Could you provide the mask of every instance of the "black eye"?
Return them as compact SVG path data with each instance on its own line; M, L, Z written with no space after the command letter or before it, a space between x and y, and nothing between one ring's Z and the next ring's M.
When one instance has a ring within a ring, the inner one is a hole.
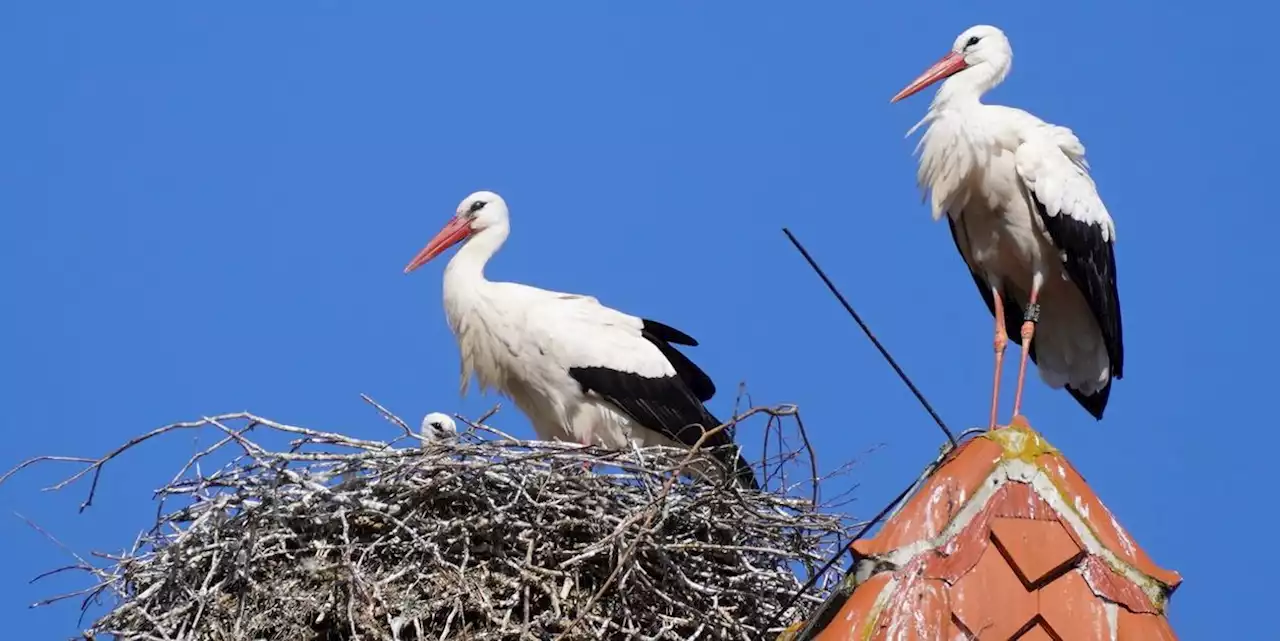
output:
M484 207L487 203L483 201L475 201L469 209L468 212L473 214L477 212Z
M967 42L965 46L966 49L974 46L978 44L980 38L976 36L972 36Z

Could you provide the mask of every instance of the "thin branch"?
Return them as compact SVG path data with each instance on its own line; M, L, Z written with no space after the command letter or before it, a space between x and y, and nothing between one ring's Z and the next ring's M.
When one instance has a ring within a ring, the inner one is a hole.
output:
M413 431L407 423L366 394L362 393L359 395L365 402L371 405L387 420L398 426L404 432L404 436L414 437Z

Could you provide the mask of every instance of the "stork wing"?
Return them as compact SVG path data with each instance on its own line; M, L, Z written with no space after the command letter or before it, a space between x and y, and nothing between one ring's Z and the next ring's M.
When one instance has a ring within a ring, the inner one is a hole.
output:
M714 382L695 364L681 352L673 347L671 343L693 346L699 345L696 340L674 328L650 319L642 319L641 335L660 349L662 353L674 368L678 376L690 389L699 400L703 402L710 400L716 392Z
M1103 335L1113 378L1122 378L1123 360L1122 324L1114 252L1115 229L1113 221L1106 209L1086 168L1083 146L1072 132L1065 127L1046 125L1018 146L1015 155L1016 167L1029 196L1061 258L1066 272L1084 296Z
M585 390L599 394L639 423L686 445L694 444L702 434L696 423L707 430L720 424L705 408L690 384L680 374L668 353L679 354L670 344L658 337L664 330L646 331L645 320L600 305L594 298L565 295L546 305L530 310L529 322L546 344L545 350L557 352L570 374ZM692 377L700 387L708 377L681 354L677 361L697 374Z
M585 392L594 392L641 425L687 446L693 446L706 431L721 424L701 403L714 395L714 385L706 374L669 343L697 344L691 337L666 325L626 314L603 306L590 297L561 294L529 310L527 320L542 352L556 355ZM717 456L749 486L756 486L754 475L734 443L732 429L725 429L709 438L703 447L714 448Z
M620 360L633 359L637 362L627 364L649 373L669 375L663 364L664 359L674 373L699 401L706 402L714 396L716 388L710 377L672 344L697 346L698 342L686 333L657 321L635 317L604 306L594 297L571 294L555 293L553 300L557 303L544 309L558 318L569 317L581 323L588 334L576 334L576 345L586 345L588 336L594 336L593 340L600 345L610 345L610 352ZM600 358L600 353L580 355L584 359ZM660 357L653 355L646 343L660 351Z

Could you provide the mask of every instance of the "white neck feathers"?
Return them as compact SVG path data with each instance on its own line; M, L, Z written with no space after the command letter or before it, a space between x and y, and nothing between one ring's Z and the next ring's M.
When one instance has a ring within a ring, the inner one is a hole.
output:
M445 268L444 280L446 289L452 284L470 285L485 280L484 269L491 257L501 248L509 233L509 224L501 223L476 232L461 246Z
M963 107L981 104L981 99L984 94L1000 84L1008 74L1009 64L999 65L984 61L951 76L944 81L933 98L930 109L934 111L952 107Z

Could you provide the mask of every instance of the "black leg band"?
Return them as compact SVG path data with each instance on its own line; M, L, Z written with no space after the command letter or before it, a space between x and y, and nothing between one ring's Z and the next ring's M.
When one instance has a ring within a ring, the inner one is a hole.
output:
M1024 320L1038 325L1040 314L1040 305L1037 303L1031 303L1026 306L1024 316Z

